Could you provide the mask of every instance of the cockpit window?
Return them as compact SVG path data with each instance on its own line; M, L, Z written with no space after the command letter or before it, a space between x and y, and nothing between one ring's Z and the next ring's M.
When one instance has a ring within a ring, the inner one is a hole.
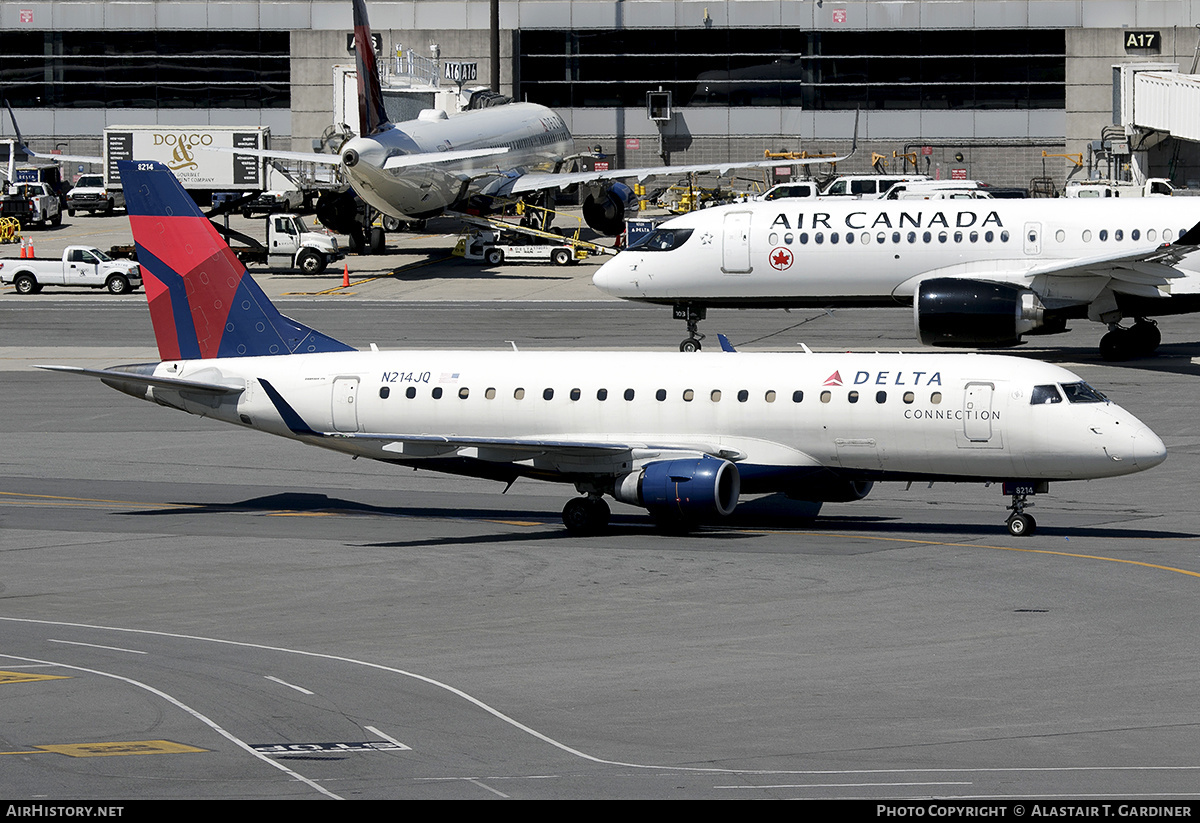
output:
M669 251L680 247L690 236L693 230L689 228L659 228L639 240L629 247L631 250L646 251Z
M1031 405L1038 405L1058 403L1062 402L1062 398L1056 385L1050 384L1048 385L1039 385L1034 387L1031 396Z
M1074 383L1062 384L1061 387L1069 403L1097 403L1106 402L1107 398L1100 392L1083 381Z

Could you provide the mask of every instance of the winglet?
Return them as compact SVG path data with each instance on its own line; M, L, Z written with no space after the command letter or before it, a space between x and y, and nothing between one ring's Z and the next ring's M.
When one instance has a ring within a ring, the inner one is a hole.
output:
M722 351L727 352L736 352L735 348L725 334L719 333L717 335Z
M168 168L157 162L118 161L131 225L160 355L163 360L196 359L353 351L351 347L280 314Z

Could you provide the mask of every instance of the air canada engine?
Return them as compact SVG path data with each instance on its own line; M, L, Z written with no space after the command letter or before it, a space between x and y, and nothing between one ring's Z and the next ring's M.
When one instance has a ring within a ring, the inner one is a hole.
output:
M619 182L612 182L597 191L588 194L582 206L583 216L589 227L607 236L618 236L624 229L625 216L637 213L637 198L631 187Z
M736 466L731 462L714 458L664 460L647 464L641 471L631 473L618 479L613 494L616 499L629 504L644 507L655 517L687 521L695 521L717 516L725 516L733 512L740 494L740 476Z
M920 283L914 301L914 319L919 339L923 344L938 346L1013 346L1020 344L1022 335L1037 330L1046 323L1045 308L1034 291L1015 284L955 278L931 278Z

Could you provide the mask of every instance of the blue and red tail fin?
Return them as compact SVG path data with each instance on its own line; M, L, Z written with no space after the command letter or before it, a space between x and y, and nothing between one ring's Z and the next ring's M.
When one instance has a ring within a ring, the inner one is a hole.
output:
M357 83L359 102L359 135L363 137L371 136L382 130L389 122L384 106L378 67L375 55L374 46L364 0L353 0L353 14Z
M280 314L168 168L157 162L118 161L126 203L159 351L163 360L194 359L346 351L355 349Z

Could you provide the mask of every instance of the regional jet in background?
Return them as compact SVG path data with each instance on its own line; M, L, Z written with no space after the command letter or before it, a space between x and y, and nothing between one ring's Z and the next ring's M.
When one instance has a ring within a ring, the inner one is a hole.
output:
M392 124L386 114L364 0L353 0L355 45L359 100L359 136L346 141L337 155L238 149L237 153L338 165L352 188L340 197L329 195L318 207L318 216L330 229L355 236L364 233L353 198L355 194L377 211L395 218L421 220L452 210L490 212L515 199L549 193L572 185L594 184L595 190L583 200L584 221L600 234L612 236L622 233L626 216L637 213L637 199L629 186L619 181L658 175L716 171L722 173L738 168L835 163L850 156L792 161L770 160L580 172L567 171L577 157L572 136L563 119L551 109L534 103L507 103L452 115L432 110L423 111L416 120ZM366 247L378 251L383 241L381 229L366 239Z
M1111 477L1146 470L1166 458L1162 441L1139 420L1062 367L1012 357L944 354L889 354L438 351L360 351L280 314L164 165L121 161L128 210L162 362L95 369L57 365L44 368L93 376L121 391L158 404L344 453L405 466L512 483L523 476L573 485L581 495L566 503L562 521L573 535L603 531L610 516L604 496L645 509L659 522L677 529L732 513L742 494L782 493L802 501L861 500L878 480L971 482L1002 481L1012 500L1008 528L1012 535L1031 534L1036 524L1024 511L1029 494L1045 491L1050 481Z
M594 285L608 294L632 300L672 305L677 318L687 320L689 333L680 349L700 349L697 325L709 307L767 308L912 305L918 338L927 345L1001 347L1019 344L1024 336L1066 332L1069 320L1085 318L1109 326L1099 345L1105 359L1124 359L1154 353L1162 338L1152 317L1200 311L1200 268L1192 255L1200 241L1200 198L1169 198L895 201L834 200L753 202L714 208L667 220L653 233L603 265L594 275Z

